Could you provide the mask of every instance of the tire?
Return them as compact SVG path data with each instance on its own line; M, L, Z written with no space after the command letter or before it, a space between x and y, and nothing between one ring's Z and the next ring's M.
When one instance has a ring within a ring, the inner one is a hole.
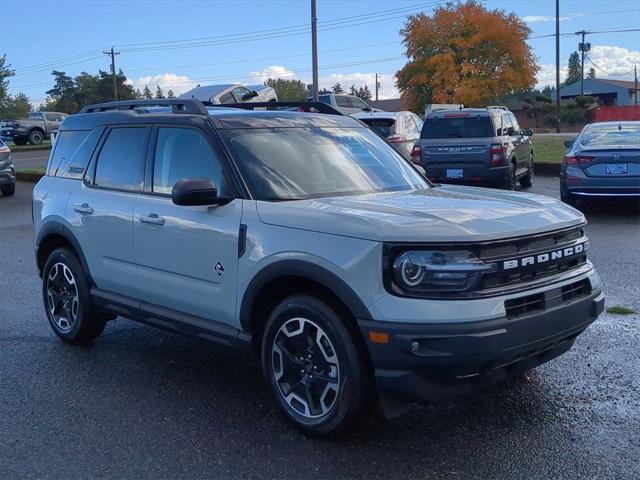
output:
M28 140L31 145L38 145L43 143L44 138L44 134L39 130L33 130L29 133Z
M44 305L48 320L55 334L64 341L71 344L87 344L99 336L105 327L106 321L95 308L91 301L89 283L79 261L74 253L65 248L58 248L50 254L43 269L43 280L42 289Z
M526 188L531 188L534 184L534 162L533 157L531 157L528 171L526 175L520 178L520 183L521 187Z
M18 146L23 146L27 144L27 139L23 137L14 137L13 139L13 143Z
M513 163L511 163L508 170L507 177L504 181L503 187L505 190L509 190L513 191L516 190L516 178L515 167Z
M368 360L363 352L359 351L353 337L334 309L319 299L305 295L296 295L283 300L272 312L267 322L262 340L261 355L264 374L276 398L277 403L287 420L303 433L310 436L332 438L364 421L370 414L374 389Z
M561 201L577 209L578 205L577 199L574 196L567 192L561 192Z
M0 186L0 192L1 192L3 196L13 196L15 193L15 183L10 183L12 184L5 184Z

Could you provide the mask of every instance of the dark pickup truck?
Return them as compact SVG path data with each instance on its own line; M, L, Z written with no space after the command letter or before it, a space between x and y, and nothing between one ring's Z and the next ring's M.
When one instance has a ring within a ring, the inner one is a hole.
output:
M61 123L67 116L67 114L56 112L33 112L25 119L21 119L14 121L12 126L8 127L3 127L0 135L5 138L11 137L15 145L24 145L28 142L33 145L41 144L51 133L56 133Z

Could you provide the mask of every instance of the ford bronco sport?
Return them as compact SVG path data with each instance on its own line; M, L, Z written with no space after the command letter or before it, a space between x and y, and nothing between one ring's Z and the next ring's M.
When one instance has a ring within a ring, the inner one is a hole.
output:
M434 186L376 133L351 117L290 111L254 111L207 108L197 99L112 102L88 107L64 121L50 157L46 174L34 188L33 199L37 260L47 318L55 334L70 344L86 343L98 337L109 320L119 316L255 352L278 407L293 424L309 435L334 436L365 418L376 400L388 414L399 414L408 402L433 400L470 391L522 373L564 353L603 309L601 282L588 257L584 215L569 206L546 196L458 186Z

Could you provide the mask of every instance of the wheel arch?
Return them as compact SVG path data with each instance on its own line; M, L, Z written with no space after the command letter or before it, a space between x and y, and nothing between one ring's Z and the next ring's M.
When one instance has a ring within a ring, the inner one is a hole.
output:
M38 233L36 240L36 263L39 275L42 276L42 272L47 259L52 252L58 248L64 247L68 248L75 253L91 286L95 285L93 281L84 255L77 239L73 233L62 223L55 221L50 221L43 226Z

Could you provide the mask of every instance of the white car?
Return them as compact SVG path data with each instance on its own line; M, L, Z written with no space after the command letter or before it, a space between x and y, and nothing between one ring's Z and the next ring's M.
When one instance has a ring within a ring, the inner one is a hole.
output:
M423 123L420 117L409 111L391 112L377 111L375 112L365 112L352 114L352 116L362 121L380 134L400 152L404 156L409 159L415 142L419 139Z
M275 90L271 87L260 85L245 86L238 84L221 84L219 85L199 86L181 95L179 98L190 98L199 100L206 105L228 104L252 102L264 102L277 101L277 96Z

